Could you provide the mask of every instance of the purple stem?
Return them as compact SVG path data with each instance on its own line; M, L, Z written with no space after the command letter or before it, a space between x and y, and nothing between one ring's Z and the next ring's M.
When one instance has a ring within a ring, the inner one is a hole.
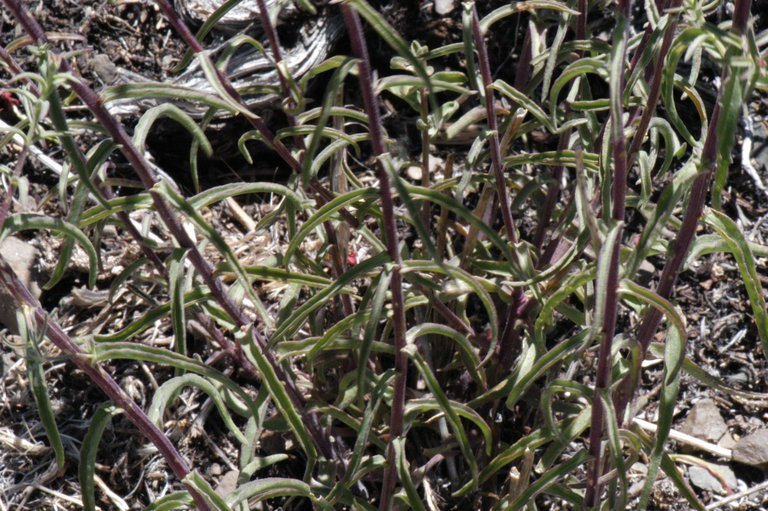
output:
M97 94L80 79L70 80L71 87L111 136L135 171L143 184L148 189L158 214L181 246L189 251L189 259L204 281L219 304L235 321L240 327L247 327L252 323L247 314L232 301L227 292L222 281L214 275L212 268L200 252L165 199L152 188L158 183L148 162L135 146L122 125L106 109ZM285 386L294 405L303 413L303 398L292 379L287 376L255 328L250 328L253 341L273 367L277 375ZM2 0L37 44L47 43L47 38L41 27L29 14L18 0ZM330 459L335 459L335 453L320 425L316 415L312 414L307 417L308 428L323 455ZM60 68L66 72L74 73L66 60L62 59Z
M87 356L67 335L55 321L49 318L39 302L22 283L4 258L0 255L0 282L18 303L25 305L31 309L38 327L45 327L47 337L117 405L125 411L127 417L141 433L155 445L177 477L182 480L190 473L190 469L182 456L159 428L152 422L138 405L134 402L108 373L99 365L92 365ZM202 511L212 510L205 498L189 485L188 489L198 508Z
M260 117L248 117L249 123L273 146L284 161L296 172L302 172L302 164L293 157L281 141L275 139L273 134ZM203 48L188 28L166 0L157 0L173 27L191 49L196 53L203 52ZM283 59L278 35L269 17L268 9L265 0L257 0L259 7L259 16L263 27L266 33L276 63L280 63ZM217 68L217 78L231 96L240 104L244 104L242 98L232 85L228 77ZM331 195L320 184L314 177L310 183L310 187L317 197L318 202L321 206L331 199ZM331 263L336 277L340 276L344 271L343 255L336 249L332 254ZM330 243L339 249L338 236L331 222L325 221L323 226ZM351 299L348 295L341 295L340 300L346 316L353 314L354 310ZM278 74L284 98L290 98L290 91L285 77L278 67ZM357 226L357 220L344 209L340 213L351 225ZM294 116L286 113L288 121L292 126L296 126L297 122ZM302 137L298 136L294 138L301 148L305 149Z
M478 53L478 62L485 93L485 105L490 136L489 140L492 170L494 175L497 194L504 224L512 245L517 244L517 235L514 221L511 210L504 172L504 166L499 142L498 127L495 106L495 95L491 88L492 78L487 48L480 26L480 22L476 7L473 3L472 10L472 31L476 49ZM499 359L499 380L505 374L514 362L514 358L519 351L519 331L515 323L518 318L517 312L527 300L522 288L516 287L513 292L511 302L508 307L502 325L502 333L501 340L497 348Z
M282 52L278 34L270 19L267 5L265 0L256 0L259 7L259 17L268 39L275 63L280 64L283 60ZM283 96L286 100L291 97L290 89L286 77L283 73L282 69L278 65L277 72ZM294 115L285 111L288 122L292 127L298 124ZM298 134L293 139L301 149L306 149L303 138Z
M576 40L584 40L586 37L587 26L588 16L588 0L579 0L578 4L579 6L579 17L577 21L576 34Z
M283 161L287 163L292 170L298 173L302 171L301 163L295 158L281 141L276 139L271 131L260 117L248 116L247 120L276 151ZM156 2L180 37L189 47L196 54L205 50L185 23L181 19L167 0L156 0ZM221 85L233 99L241 105L246 105L243 99L224 72L216 68L217 79ZM310 188L315 194L319 204L322 205L332 199L332 194L322 186L314 177L310 182ZM342 209L340 213L347 222L354 227L358 226L358 220L346 210Z
M480 27L480 21L474 3L472 15L473 21L472 31L476 49L478 53L478 62L486 95L485 100L485 105L490 136L489 142L492 165L502 216L506 230L512 244L517 244L517 237L515 225L511 210L504 172L504 166L501 154L498 132L498 126L495 107L495 96L490 87L492 83L492 78L486 45Z
M656 111L656 107L661 94L661 86L664 61L670 48L677 25L676 20L669 24L664 35L651 82L651 88L648 100L644 106L644 109L630 147L628 155L631 163L634 159L639 151L653 115ZM670 6L671 10L679 7L683 0L673 0ZM630 117L630 124L637 113L637 108Z
M615 334L618 308L618 293L621 239L621 227L613 246L606 286L605 306L592 410L589 446L593 460L589 474L584 502L587 507L594 506L601 493L600 478L602 474L603 466L601 449L605 411L601 394L611 386L611 353L613 338ZM612 185L612 218L615 223L620 224L624 221L628 165L623 120L623 107L622 102L623 80L619 80L619 84L611 90L611 101L616 103L611 109L611 127L613 143L613 159L614 169ZM621 21L623 45L619 56L623 71L628 37L628 26L631 14L631 5L629 0L620 0L618 17ZM608 205L603 205L604 211Z
M394 210L394 203L389 176L383 162L386 152L378 103L371 82L372 75L369 56L360 19L356 12L348 4L342 4L341 9L350 38L353 51L358 60L358 78L367 116L374 155L377 159L377 172L384 224L385 240L390 258L394 264L390 286L392 299L394 329L395 365L396 375L394 385L390 424L390 442L388 448L388 465L385 471L379 510L389 510L391 503L391 499L397 478L393 441L402 435L403 429L406 383L408 366L407 357L402 351L405 346L406 323L401 271L402 262L399 249L399 240Z
M704 209L706 198L717 163L718 127L720 123L722 92L721 88L709 122L705 143L702 149L701 165L702 171L693 183L686 210L680 228L671 248L672 257L665 264L656 291L659 296L666 299L670 297L676 280L694 237L699 220ZM662 318L662 314L654 308L649 307L640 325L637 338L641 351L636 364L639 365L645 357ZM628 374L619 385L613 397L617 417L622 419L637 386L637 381ZM735 5L732 29L736 34L743 36L746 29L752 0L736 0ZM729 69L725 67L720 83L725 83L729 76ZM638 366L637 376L639 378L640 370Z

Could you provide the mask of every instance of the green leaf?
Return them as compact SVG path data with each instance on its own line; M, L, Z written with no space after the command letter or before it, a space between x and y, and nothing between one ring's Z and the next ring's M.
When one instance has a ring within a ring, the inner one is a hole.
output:
M620 436L618 420L611 396L610 389L599 389L599 397L602 401L606 431L608 438L608 445L613 465L617 472L618 476L618 485L620 489L618 496L615 497L616 501L615 507L620 510L626 506L627 500L628 481L624 461L623 447Z
M530 485L513 501L501 508L506 509L517 510L522 509L539 494L546 491L549 487L558 482L567 479L580 466L590 460L590 457L586 450L580 449L577 453L561 464L549 470L537 478L535 482Z
M174 335L174 347L177 352L182 355L187 355L186 319L184 298L185 288L185 282L184 261L186 256L187 250L181 249L175 249L170 259L168 267L168 275L169 295ZM180 376L181 372L177 370L176 376Z
M683 498L685 498L691 508L700 511L706 511L704 504L698 498L694 492L685 480L673 461L668 454L663 452L661 458L661 468L678 490ZM639 427L635 427L635 432L644 445L649 448L653 448L653 440L643 431Z
M142 154L145 150L146 139L154 123L160 118L166 117L175 121L184 128L203 149L204 153L209 157L213 154L213 149L204 132L191 117L177 106L171 103L165 103L147 110L141 117L134 130L133 143Z
M564 13L560 18L555 36L551 44L547 50L548 56L544 69L543 79L541 89L541 103L545 103L550 86L555 67L558 63L558 58L561 54L564 40L569 27L569 20L570 16Z
M253 332L249 332L247 339L245 354L258 369L262 379L262 384L266 386L273 401L282 416L288 423L305 453L310 460L315 460L317 456L317 449L303 419L289 395L283 383L279 378L273 366L253 340Z
M473 490L477 490L478 468L477 461L469 442L467 435L460 418L454 409L428 365L413 343L409 343L403 350L415 365L422 376L427 386L438 403L446 417L448 423L463 455L470 468L471 478L475 485Z
M575 151L571 150L564 150L562 151L542 151L534 153L527 153L509 156L505 157L504 162L505 166L509 167L529 165L534 165L561 166L573 168L577 167L577 156ZM591 170L599 170L599 158L597 154L592 153L582 152L584 168Z
M215 382L223 387L228 392L237 397L244 404L248 417L260 417L259 405L244 391L242 387L220 372L208 366L201 361L180 355L167 349L127 342L107 342L95 344L93 351L88 356L93 364L108 360L128 360L149 362L179 368L186 372L197 374Z
M392 445L394 449L394 461L396 465L400 481L405 489L407 497L406 501L409 507L417 511L427 511L412 479L408 461L405 452L405 438L397 438L392 440Z
M621 234L623 230L623 222L616 222L608 233L599 253L597 265L597 272L595 288L595 302L594 315L591 324L593 332L592 337L593 339L597 337L603 327L603 321L608 293L615 293L617 289L609 289L608 287L610 270L613 263L613 256L615 245L621 243Z
M700 257L716 253L730 253L730 246L718 234L705 234L697 237L693 242L689 253L683 267L688 267ZM746 240L753 257L764 258L768 258L768 246Z
M362 404L364 399L366 390L366 380L365 375L368 362L370 356L375 335L379 325L380 319L384 310L386 297L389 290L392 276L392 264L386 264L378 279L371 303L370 312L370 316L365 324L365 328L362 341L360 345L360 354L358 360L357 372L358 388L358 401Z
M283 261L286 266L290 263L294 254L305 237L313 230L326 221L331 220L338 211L361 200L372 200L378 197L378 191L370 188L363 188L365 189L354 190L344 194L340 195L329 201L303 223L301 229L294 235L284 253Z
M153 187L153 191L168 199L173 205L193 222L202 233L217 249L223 255L230 267L237 277L238 282L254 306L258 315L268 328L273 327L273 317L269 314L253 288L251 280L240 264L232 248L212 225L208 223L194 206L168 184L164 181L160 181Z
M158 320L168 316L171 310L171 303L165 303L149 310L143 314L140 318L131 322L121 330L108 335L95 335L94 340L98 342L109 342L124 341L141 332L151 327ZM184 294L184 306L189 307L193 305L206 302L211 295L207 290L195 289Z
M680 312L667 300L656 293L641 286L632 281L625 279L620 282L619 290L619 294L623 296L632 296L650 305L666 316L667 319L676 330L681 339L686 339L687 335L685 321ZM676 365L669 369L674 373L680 370L681 359L676 361Z
M255 194L274 194L284 197L294 208L302 209L315 203L314 201L306 199L286 186L277 183L267 182L238 182L218 186L207 189L196 195L188 199L189 204L195 209L200 209L219 202L227 198Z
M171 493L157 500L149 506L145 508L145 511L172 511L178 509L189 509L194 507L194 500L188 492L184 491L180 491L178 492Z
M518 401L536 380L540 378L559 363L561 363L578 348L583 346L591 332L586 329L569 339L560 343L543 356L537 358L530 370L519 373L515 371L512 378L500 383L486 395L477 398L472 402L477 404L488 401L491 397L508 393L506 400L506 407L512 411Z
M397 52L400 56L408 61L421 81L421 86L426 88L429 92L429 99L432 111L437 112L439 108L433 92L431 80L426 68L421 59L414 55L409 44L402 38L397 30L388 23L380 13L364 0L348 0L348 4L354 8L360 16L364 18L384 41Z
M116 213L132 211L136 209L147 209L153 206L153 202L151 196L147 193L141 193L139 194L113 198L107 201L105 206L99 205L91 208L87 210L81 215L78 226L83 229L104 220L113 218Z
M734 221L719 211L711 210L705 217L705 222L712 227L728 246L732 255L735 259L742 279L748 294L758 333L764 354L768 355L768 312L764 295L753 254L743 234Z
M736 138L736 130L738 122L752 88L751 80L744 78L745 72L732 64L737 57L733 52L729 52L727 59L729 65L728 74L722 87L719 99L720 113L716 129L717 153L718 151L716 170L712 188L712 207L717 210L721 209L723 191L727 180L732 151Z
M491 26L497 22L509 16L520 13L525 12L541 10L552 10L573 15L579 15L579 11L569 8L565 2L554 0L531 0L529 1L513 2L498 8L487 15L482 19L480 24L483 33L487 33Z
M552 117L553 125L557 125L556 115L559 95L560 91L570 82L580 77L584 77L588 74L594 74L607 81L608 77L606 62L602 59L598 58L584 57L568 65L554 82L549 94L549 104L552 111Z
M493 448L492 434L491 429L479 413L467 405L450 399L448 403L458 416L467 419L477 426L483 436L486 455L490 455ZM410 399L406 404L405 413L406 421L410 420L411 415L428 411L438 411L442 412L444 404L442 404L435 399L429 398ZM440 412L436 417L442 416L445 414Z
M51 87L47 96L50 112L51 119L57 131L61 144L66 151L69 163L73 166L79 178L80 182L100 204L104 205L105 199L102 193L91 180L91 176L95 168L85 161L79 148L71 133L69 122L65 113L58 93L55 88ZM108 143L102 147L110 151L114 149L114 145ZM77 221L77 215L73 215L72 220ZM97 148L96 155L102 154Z
M63 473L66 462L64 448L56 420L47 390L45 379L45 373L42 364L38 358L40 356L35 353L27 357L29 383L37 406L39 416L42 423L50 444L54 452L59 473Z
M486 388L486 383L484 374L477 370L481 365L477 354L465 335L448 326L435 323L422 323L422 324L411 327L406 334L406 339L412 343L417 339L426 335L437 335L453 340L457 347L463 363L473 380L482 388Z
M96 284L96 280L98 275L98 254L88 238L75 226L61 219L46 216L41 214L20 213L6 217L0 232L0 238L20 231L29 230L47 229L73 239L81 246L88 256L89 266L89 273L88 286L92 288ZM53 281L49 281L42 287L47 290L53 287L57 282Z
M193 470L182 481L186 486L195 490L195 492L202 496L212 508L217 511L233 511L223 498L217 494L206 480L195 470Z
M155 98L194 103L199 103L205 106L228 112L232 114L238 113L239 109L234 107L230 101L223 100L213 94L182 86L170 84L148 82L150 83L124 84L106 88L101 94L101 101L106 105L117 100L136 99Z
M682 337L677 329L669 329L665 345L665 356L664 383L662 387L654 444L650 454L646 482L637 508L645 508L650 498L656 476L661 465L665 444L671 429L678 397L680 378L680 368L682 368L685 357L685 337Z
M430 261L407 260L403 262L403 275L407 278L411 272L430 272L430 273L447 275L458 281L467 285L477 296L483 305L488 316L488 321L491 334L490 344L485 358L481 361L480 366L483 366L488 363L493 355L498 339L498 315L494 304L490 294L479 281L479 279L468 272L460 268L451 266L446 264L439 266Z
M331 77L326 92L317 122L313 132L305 155L303 159L302 180L305 187L309 184L310 180L315 176L313 162L321 143L322 138L324 134L324 130L328 129L327 124L333 110L340 89L346 76L353 68L356 64L356 60L346 59L336 70Z
M217 69L210 57L211 51L206 50L197 54L196 56L201 68L212 88L217 94L226 104L229 110L237 114L243 115L244 117L254 119L260 117L242 104L237 98L233 97L221 81L218 74Z
M200 27L195 34L195 39L202 43L204 39L221 19L225 17L228 12L242 2L242 0L227 0L212 12ZM193 58L194 54L191 49L187 49L184 55L170 73L177 74L183 71L189 65Z
M280 497L304 497L309 498L313 496L310 486L302 481L295 479L275 477L263 478L248 482L241 485L227 496L226 500L229 505L234 507L243 502L247 501L254 504L268 499Z
M484 234L493 245L500 250L510 267L515 268L514 263L517 259L513 254L508 243L501 238L498 233L480 219L473 215L471 211L458 201L436 190L412 185L404 185L410 195L417 200L427 200L444 208L452 212L477 229Z
M626 276L634 276L643 260L646 259L653 245L659 238L663 229L667 225L682 197L687 193L698 174L696 167L690 160L686 165L676 173L671 183L665 187L658 199L657 203L640 236L627 264Z
M551 132L555 132L555 128L550 118L544 111L531 97L516 89L502 80L496 80L490 87L500 92L511 99L516 103L525 109L545 127Z
M216 407L226 427L241 444L247 444L246 437L235 424L224 401L221 391L217 386L205 378L195 374L186 374L171 379L162 384L155 393L147 414L150 420L160 427L162 426L164 413L171 402L176 399L181 390L187 387L195 387L209 396ZM256 411L256 405L251 401L251 410Z
M328 496L328 501L334 505L334 499L336 494L341 492L341 488L349 489L354 484L359 481L354 478L355 473L363 461L369 438L373 428L374 420L377 410L384 397L385 391L391 386L395 373L394 369L388 369L379 377L375 387L372 391L364 412L362 421L357 429L358 433L349 463L344 475L337 483ZM365 368L364 363L359 364Z
M88 430L84 438L80 452L79 476L81 496L83 503L83 510L88 511L95 511L96 507L94 482L96 466L96 458L98 449L103 433L115 415L122 413L122 409L116 407L111 403L105 403L97 407ZM155 507L156 510L173 509L166 507Z
M468 482L461 488L452 495L455 497L460 497L464 496L471 491L477 484L481 485L486 482L489 478L497 474L507 466L523 455L527 449L534 450L547 443L550 439L541 428L522 438L511 446L505 449L483 467L480 472L476 481L474 480Z
M342 275L338 277L333 284L322 289L298 308L277 326L272 336L272 343L276 343L283 339L292 335L304 322L311 313L326 303L331 298L356 279L361 278L389 261L388 253L382 252L352 267Z

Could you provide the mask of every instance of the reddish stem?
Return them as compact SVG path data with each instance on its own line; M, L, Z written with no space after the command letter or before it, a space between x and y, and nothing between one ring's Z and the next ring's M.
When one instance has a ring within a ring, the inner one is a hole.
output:
M388 466L385 471L380 504L380 510L389 510L391 502L391 498L397 478L393 441L402 435L403 429L407 372L407 357L404 353L406 328L404 296L402 288L401 261L391 185L383 160L386 154L381 120L378 103L371 81L372 76L369 56L360 19L356 12L346 4L342 4L341 8L350 37L353 52L358 59L358 78L366 112L374 155L377 159L377 172L384 224L385 241L390 258L394 264L390 286L392 297L396 377L395 378L390 423L390 442L388 448Z

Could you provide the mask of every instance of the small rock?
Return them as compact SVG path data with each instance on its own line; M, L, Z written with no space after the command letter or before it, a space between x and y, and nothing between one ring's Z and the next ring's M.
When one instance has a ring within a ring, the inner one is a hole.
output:
M725 494L732 491L738 486L738 482L734 473L728 466L711 464L709 466L712 471L716 472L719 477L715 476L709 469L698 466L690 466L688 473L691 484L702 490L708 491L719 494ZM723 483L724 482L727 488L724 488Z
M715 402L711 399L703 399L695 404L688 413L681 429L682 432L700 439L710 442L716 443L727 431L727 426Z
M635 462L630 468L630 473L635 473L641 475L646 475L648 471L648 467L644 464L639 462Z
M754 466L760 466L768 464L768 429L760 429L738 440L733 448L733 460L743 464Z
M434 4L435 12L439 15L443 16L448 14L454 9L455 5L455 0L435 0Z
M720 440L718 443L719 446L726 449L733 449L736 444L736 440L734 438L731 433L726 433Z
M224 474L220 481L215 489L215 493L221 497L225 498L237 488L237 481L240 473L236 470L231 470Z
M647 260L643 260L640 264L638 271L638 281L643 285L647 285L651 280L655 274L656 269L654 265Z
M445 160L439 156L431 155L429 159L429 170L431 174L435 174L438 172L443 170L445 166Z
M9 236L0 243L0 254L9 264L20 280L35 297L40 297L40 289L38 281L39 276L36 266L39 256L38 251L31 245L14 236ZM18 334L18 326L16 320L16 312L17 308L15 299L8 292L4 286L0 285L0 323L5 326L14 334Z
M116 83L119 75L118 74L117 68L111 58L105 54L96 54L92 59L93 72L106 84L109 85Z
M170 70L177 64L176 60L174 56L170 54L167 54L161 58L161 67L165 70Z
M420 182L422 178L422 171L421 167L413 165L414 166L409 166L406 170L406 174L408 178L414 181Z

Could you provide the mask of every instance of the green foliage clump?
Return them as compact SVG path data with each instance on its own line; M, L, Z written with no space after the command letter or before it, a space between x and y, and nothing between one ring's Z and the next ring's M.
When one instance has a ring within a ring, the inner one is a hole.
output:
M686 356L686 319L671 297L677 276L698 254L728 252L738 264L764 351L768 349L768 316L754 257L768 250L747 241L721 205L739 118L754 89L768 90L762 47L749 23L750 0L736 0L732 21L712 22L721 1L645 1L641 14L626 0L613 5L537 0L506 4L480 18L473 3L463 4L461 42L433 48L405 40L368 2L353 0L326 7L328 16L342 14L353 55L331 57L302 78L278 63L286 126L273 134L189 31L186 42L214 88L214 94L159 84L119 85L95 94L17 1L3 1L31 38L37 69L21 73L9 55L4 59L18 123L4 126L1 145L19 144L29 158L39 158L43 143L61 147L58 194L64 216L13 211L26 192L29 178L18 168L0 167L6 197L0 209L3 237L24 230L50 230L63 239L59 263L46 287L59 283L77 246L88 255L90 287L105 277L99 241L107 226L116 226L141 247L141 257L111 279L110 297L153 280L157 302L127 326L72 340L24 289L5 263L0 261L1 282L22 305L23 333L38 346L45 336L113 401L97 410L81 453L80 473L85 509L95 509L93 478L101 434L121 411L153 442L184 486L153 503L149 509L249 509L259 501L277 499L287 510L308 501L317 509L414 508L536 509L549 503L596 509L648 506L657 470L664 471L693 509L704 509L665 448L683 370L698 378L703 373ZM181 392L193 387L212 401L237 450L238 482L235 490L223 498L163 434L164 417L172 415ZM237 182L199 190L197 152L212 153L206 126L220 116L238 116L250 123L237 145L250 163L249 141L262 140L293 174L285 184ZM253 195L272 196L277 205L253 230L283 233L260 264L247 263L205 212ZM146 142L158 118L169 118L191 134L195 194L185 193L146 159ZM142 410L104 370L106 361L138 361L175 369ZM631 404L645 358L663 359L663 382L655 438L633 423ZM494 29L515 16L523 28L515 74L491 68L486 40L505 37ZM400 135L379 116L382 96L418 122L420 154L402 157L396 142ZM65 462L36 347L29 365L37 402L61 469ZM130 134L108 109L113 101L175 99L145 111ZM362 22L396 54L387 73L373 77ZM118 191L109 165L121 152L139 181ZM630 495L627 468L641 458L648 461L647 481L640 495ZM173 332L172 349L143 343L144 334L160 321ZM259 440L275 433L290 437L294 448L269 453ZM207 345L193 347L186 336L192 319L206 332ZM662 266L655 284L642 284L641 269L651 261ZM75 95L95 119L77 118L69 108ZM321 101L309 101L310 86L320 80L327 82ZM448 154L444 168L433 171L435 145ZM131 218L140 210L155 229L153 235ZM158 2L176 28L183 25L165 2ZM200 107L203 119L195 119L177 103ZM702 221L710 233L696 233Z

